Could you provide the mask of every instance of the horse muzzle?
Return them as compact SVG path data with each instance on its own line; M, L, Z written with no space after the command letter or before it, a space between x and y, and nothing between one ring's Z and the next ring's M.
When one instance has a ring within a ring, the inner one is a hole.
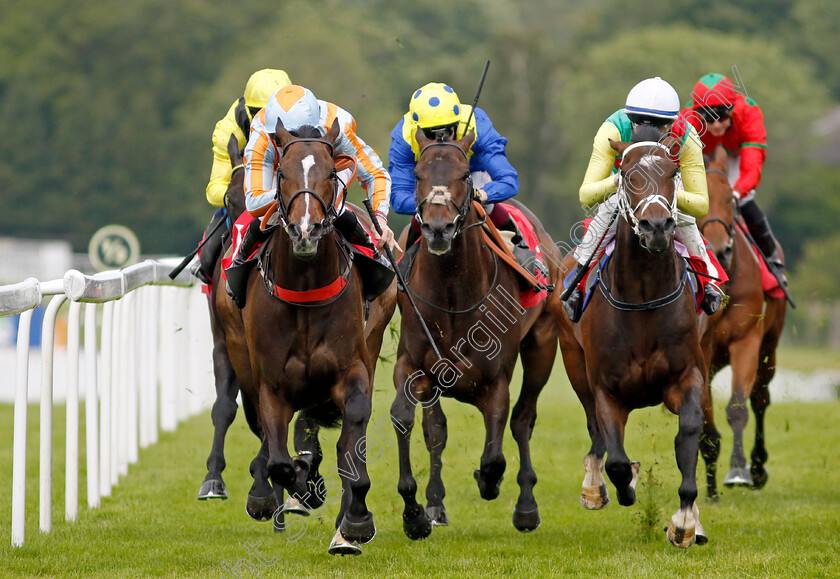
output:
M444 255L450 252L452 248L452 242L455 237L457 231L457 227L455 223L449 222L442 224L432 224L425 222L421 224L421 232L426 241L429 252L435 255Z
M638 227L644 246L650 253L659 254L665 251L669 248L675 234L676 228L676 221L670 216L666 218L653 220L647 219L639 219Z
M287 226L286 230L292 243L292 251L297 258L306 261L313 259L317 253L320 240L328 230L319 222L309 224L304 230L298 223L292 223Z

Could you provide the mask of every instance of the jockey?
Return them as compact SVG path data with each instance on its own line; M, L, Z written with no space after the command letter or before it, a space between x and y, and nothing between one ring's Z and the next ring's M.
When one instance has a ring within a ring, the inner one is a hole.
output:
M335 152L357 157L358 179L372 201L377 220L382 230L381 236L373 232L379 251L386 243L392 248L396 246L394 235L387 223L391 192L391 179L376 152L357 135L355 120L350 113L332 103L317 99L309 89L296 85L292 85L280 89L272 94L265 108L257 113L252 122L249 140L244 152L245 174L244 185L247 211L254 217L262 216L277 196L277 169L282 153L272 137L279 118L285 129L293 134L304 125L314 126L324 135L337 121L341 129L334 148ZM266 240L267 235L260 227L260 219L254 219L245 231L239 250L227 271L228 291L238 305L242 302L248 271L244 265L257 244ZM351 243L375 247L353 211L343 208L334 222L335 228Z
M406 252L410 250L422 234L417 216L414 170L420 153L415 134L419 127L431 140L440 134L447 140L457 140L473 130L476 136L467 154L477 200L486 205L488 217L498 229L511 232L515 255L520 263L527 264L536 262L514 220L500 202L516 195L519 189L518 174L508 161L505 151L507 140L496 131L488 115L480 108L475 108L469 128L466 125L473 107L462 104L453 88L441 83L428 83L414 92L409 102L409 110L391 131L391 144L389 150L389 171L393 179L392 202L396 213L413 215L406 243Z
M255 114L266 105L271 94L279 88L290 85L291 81L285 71L277 69L263 69L252 74L245 86L244 94L231 105L225 117L218 122L212 135L213 149L213 162L210 179L206 189L207 200L212 206L220 208L213 217L205 232L208 238L203 245L198 266L193 273L205 283L210 283L214 266L221 250L223 230L215 227L219 220L227 217L225 206L225 196L231 179L232 169L227 147L231 134L236 135L240 150L246 145L251 121Z
M705 154L712 154L720 144L725 148L729 156L729 178L741 213L754 239L770 265L781 275L784 269L777 247L777 243L766 217L755 201L756 188L759 184L767 150L766 133L762 112L755 101L738 93L729 79L721 74L707 74L698 80L691 95L692 99L681 112L681 117L693 125L702 141Z
M680 178L677 182L677 225L676 236L686 247L690 255L702 258L710 274L715 275L717 271L709 259L704 242L695 222L707 214L709 206L708 190L699 139L692 126L675 123L679 113L679 97L671 85L658 76L639 82L628 94L625 108L617 111L605 120L595 136L592 153L579 194L581 203L588 207L600 204L596 217L592 220L580 245L575 249L574 256L579 264L585 264L594 252L618 203L616 193L619 181L619 169L621 160L609 142L629 142L635 126L646 124L656 127L663 136L669 135L677 139L680 144L678 160ZM715 314L720 304L721 294L713 284L707 282L701 307L709 315ZM567 312L578 311L583 295L577 287L569 297L565 305Z

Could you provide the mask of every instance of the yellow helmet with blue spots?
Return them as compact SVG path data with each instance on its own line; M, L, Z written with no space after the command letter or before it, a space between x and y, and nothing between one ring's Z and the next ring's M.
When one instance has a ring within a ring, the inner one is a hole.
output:
M409 110L409 116L413 123L422 128L440 127L450 125L460 121L462 107L457 95L451 87L442 83L429 83L415 91L410 101Z

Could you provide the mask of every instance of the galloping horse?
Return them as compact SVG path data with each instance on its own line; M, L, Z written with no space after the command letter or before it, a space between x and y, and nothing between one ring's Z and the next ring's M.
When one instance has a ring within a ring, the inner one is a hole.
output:
M303 451L293 460L288 451L288 426L296 410L310 410L311 421L327 424L338 415L344 421L337 446L338 469L342 478L343 494L330 553L360 553L357 543L369 542L375 534L374 520L364 501L371 482L367 474L363 439L370 414L373 370L385 328L396 306L395 285L379 298L381 304L372 309L367 342L365 338L362 281L332 223L341 204L333 150L340 128L336 122L323 138L314 127L302 127L293 136L278 122L275 133L282 155L280 160L275 232L262 249L258 271L252 271L248 281L246 306L240 311L228 296L220 291L215 301L227 333L228 352L243 392L258 411L263 435L262 449L250 466L255 481L249 494L249 506L262 507L273 492L268 480L277 488L284 487L294 499L289 501L299 511L317 507L324 488L313 489L312 460L321 461L316 436L294 437L299 451L306 438L315 450L308 459Z
M727 418L732 429L734 438L729 470L723 482L724 486L743 485L762 488L768 477L764 465L768 459L764 439L764 415L769 403L769 384L775 373L776 349L783 329L787 303L785 298L766 295L762 288L760 263L742 229L736 226L736 207L726 172L726 154L723 148L718 148L713 159L707 160L707 176L710 200L710 210L706 218L699 223L702 232L714 249L719 260L729 276L727 290L730 300L722 314L709 319L704 330L702 342L709 369L709 383L718 371L727 365L732 367L732 396L726 408ZM743 435L749 416L747 405L749 397L756 420L755 442L751 455L751 464L748 470L744 452Z
M483 415L487 435L479 469L474 472L482 499L496 499L506 464L501 447L510 404L509 385L517 357L522 355L523 388L511 416L511 429L520 451L520 466L517 479L521 490L513 515L513 525L521 531L533 531L541 524L533 489L537 478L531 463L529 442L536 417L536 401L551 372L558 344L553 316L562 311L559 300L546 300L528 309L520 307L520 287L517 274L500 260L485 242L482 234L483 212L474 200L467 155L475 133L456 141L428 140L420 129L415 135L421 150L415 171L418 216L422 223L422 240L405 290L411 292L440 352L450 357L436 358L405 293L399 295L402 323L394 376L396 395L390 413L397 434L400 466L398 490L404 501L404 531L410 539L426 538L431 532L433 524L449 524L443 501L445 491L441 475L441 456L447 440L446 420L439 401L441 394L475 406ZM431 464L426 510L415 499L417 487L410 461L410 438L417 406L423 408L423 427ZM542 247L553 249L553 243L535 216L520 204L508 201L522 212L534 226ZM551 284L561 278L555 262L548 262Z
M673 544L684 548L706 540L696 504L697 488L695 478L700 434L703 429L706 367L700 345L694 296L686 279L686 266L674 246L676 206L675 179L678 168L669 157L668 148L659 142L659 130L643 126L634 134L632 143L610 143L623 158L618 189L620 214L616 225L615 250L598 282L599 286L578 324L573 324L564 316L558 317L561 350L568 376L585 410L592 445L584 460L586 470L580 503L587 509L603 508L610 501L601 469L606 451L606 471L615 486L620 505L634 505L639 462L631 462L624 450L625 425L631 410L663 403L668 410L679 416L679 427L675 442L676 460L682 476L679 511L672 516L666 535ZM571 265L573 257L568 254L563 262ZM704 458L714 450L704 447Z

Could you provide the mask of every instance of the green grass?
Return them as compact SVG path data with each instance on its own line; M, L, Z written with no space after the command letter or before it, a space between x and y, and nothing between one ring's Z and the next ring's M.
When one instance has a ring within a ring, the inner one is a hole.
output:
M519 488L516 484L517 452L508 430L505 447L508 469L499 499L489 502L481 500L471 473L478 465L484 434L481 418L476 409L447 400L443 404L449 420L449 441L443 458L450 528L436 528L429 539L411 543L402 532L402 502L397 492L397 450L386 443L384 457L368 466L373 480L368 502L379 532L360 557L332 557L326 553L338 505L330 506L324 519L309 519L306 533L296 542L273 532L270 524L250 521L243 507L251 482L248 466L257 445L240 412L228 435L226 480L231 500L201 503L194 498L204 475L212 430L208 412L190 420L140 454L140 459L97 510L82 505L76 523L63 521L63 408L55 409L54 530L46 536L38 532L37 407L30 408L26 543L21 549L10 548L12 430L12 406L0 406L0 497L0 576L52 576L111 577L170 576L228 577L221 564L246 559L256 563L243 543L262 542L259 551L273 566L260 569L264 576L354 577L436 575L454 577L489 575L546 576L837 576L840 572L840 442L840 403L771 405L767 419L770 481L764 490L723 489L720 503L698 502L710 543L683 551L669 545L662 530L677 507L679 478L672 449L677 420L658 407L632 413L625 442L630 456L643 462L636 505L627 508L617 505L614 488L608 483L613 502L603 511L587 512L578 503L583 472L582 459L588 447L583 412L568 384L559 359L553 376L542 397L532 447L539 482L535 490L543 521L537 532L522 535L512 527L511 516ZM392 362L380 363L374 400L374 420L384 419L393 397ZM429 462L419 427L413 438L414 471L424 492ZM724 436L720 470L726 473L732 438L719 399L716 403L718 426ZM322 472L332 472L336 430L323 436L326 455ZM84 503L85 479L82 474L79 493Z

